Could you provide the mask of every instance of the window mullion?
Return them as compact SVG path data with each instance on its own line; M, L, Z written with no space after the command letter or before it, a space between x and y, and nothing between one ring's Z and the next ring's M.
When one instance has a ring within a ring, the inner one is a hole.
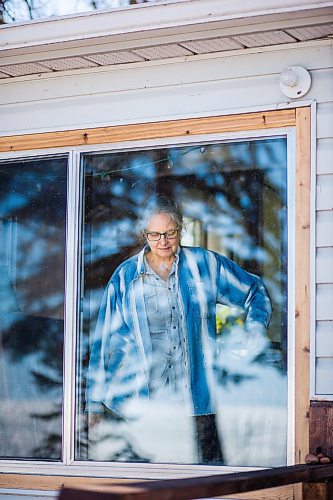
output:
M80 192L81 188L80 177L80 153L74 151L69 154L68 169L67 205L66 266L66 276L65 323L64 356L64 386L63 409L63 462L67 465L73 462L74 458L75 405L75 361L76 357L75 353L77 324L78 283L80 223L79 222L80 210Z

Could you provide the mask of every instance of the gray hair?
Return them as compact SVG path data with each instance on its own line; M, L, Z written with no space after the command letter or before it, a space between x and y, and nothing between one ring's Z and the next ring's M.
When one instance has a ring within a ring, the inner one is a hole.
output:
M173 222L175 222L180 231L182 230L183 226L183 216L179 208L176 203L169 199L165 197L158 197L153 204L148 206L144 211L142 215L141 219L138 224L138 232L140 240L144 240L146 231L150 221L155 215L162 214L166 214L170 217Z

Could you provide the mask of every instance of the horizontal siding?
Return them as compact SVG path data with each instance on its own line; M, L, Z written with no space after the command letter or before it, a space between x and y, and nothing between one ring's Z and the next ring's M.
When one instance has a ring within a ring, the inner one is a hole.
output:
M333 89L327 84L332 60L332 48L328 45L309 47L308 49L292 48L252 54L246 52L236 55L211 55L206 58L200 57L154 62L142 63L96 68L89 70L80 70L56 74L45 74L40 76L28 77L9 81L5 80L0 83L0 104L11 104L71 97L99 95L108 95L113 92L134 91L146 89L154 89L191 84L243 79L246 87L246 81L249 77L254 78L269 75L275 75L274 86L278 86L277 76L288 66L297 64L303 66L312 72L312 87L308 95L325 102L329 99L328 95L332 95ZM284 99L281 93L278 102ZM78 85L78 74L80 79L80 85ZM236 101L233 106L238 107Z
M317 124L316 189L316 293L316 315L315 352L311 353L315 360L315 373L310 375L315 377L315 394L333 398L333 164L332 160L333 156L333 81L331 71L328 71L325 76L327 90L321 93L320 98L316 98L317 104ZM329 66L333 66L333 57ZM316 78L314 73L312 84ZM321 78L318 71L317 77Z
M333 134L333 102L318 104L317 117L317 139L323 139L332 138ZM333 82L327 81L327 85L332 84Z
M285 97L281 94L278 82L278 74L255 77L225 80L203 83L193 83L171 86L111 92L86 94L73 97L46 99L39 103L39 111L36 115L36 101L3 105L1 109L0 135L58 130L102 126L113 124L133 123L155 121L213 114L227 114L236 110L251 109L265 106L270 107L274 104L285 102ZM323 113L328 104L322 104Z
M321 175L322 174L333 174L333 160L332 162L333 154L333 138L329 137L329 138L318 140L317 145L317 174ZM333 122L333 117L331 121ZM332 125L333 128L333 123Z
M327 83L333 75L328 63L333 51L330 46L319 46L303 49L278 50L254 54L200 58L191 58L187 60L149 63L131 67L103 68L57 75L18 79L14 82L5 81L0 84L0 115L0 135L59 130L129 123L155 121L213 114L225 114L236 111L286 104L290 101L281 93L278 81L280 72L291 64L303 65L312 70L312 86L305 99L315 99L322 108L321 113L325 113L325 107L333 96L333 90ZM39 110L36 114L36 102Z
M316 208L318 211L329 210L333 210L333 174L324 174L322 175L318 175L317 179L316 194ZM332 162L333 164L333 157Z
M333 321L318 321L316 329L316 353L317 357L333 357Z
M333 332L332 328L333 322L327 320L333 320L332 308L333 300L333 216L332 208L333 204L333 167L332 163L333 151L333 132L332 128L333 118L333 103L318 104L317 127L318 142L317 155L317 174L316 199L317 216L316 221L317 231L316 280L317 284L316 307L316 315L317 323L315 345L315 390L317 395L333 395Z
M321 321L333 320L333 284L317 284L316 300L317 298L316 305L316 320Z
M319 103L327 103L333 101L333 69L328 69L324 69L311 71L312 83L312 89L307 95L307 97L314 99ZM332 84L328 84L329 81Z
M147 122L195 116L225 114L233 112L236 106L240 109L250 106L256 107L281 101L281 96L276 81L276 76L266 76L258 78L248 78L245 82L241 80L231 80L210 83L142 90L67 98L44 101L36 114L36 102L2 106L0 126L4 135L22 133L82 128L129 123Z
M317 212L316 219L316 244L317 248L324 247L333 247L333 210L329 211L321 211Z
M333 358L327 358L318 358L316 362L316 371L317 375L316 382L316 393L319 395L324 395L333 394L333 379L332 375L333 371Z
M333 247L328 247L326 248L318 248L316 258L316 280L317 284L324 283L325 284L333 283Z

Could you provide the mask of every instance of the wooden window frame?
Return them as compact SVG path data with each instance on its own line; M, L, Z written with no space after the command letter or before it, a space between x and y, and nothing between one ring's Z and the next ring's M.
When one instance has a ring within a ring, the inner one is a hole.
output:
M289 109L222 116L186 119L75 130L19 135L0 137L0 153L25 151L30 153L36 150L100 145L124 142L128 145L132 141L190 137L212 134L222 134L264 130L294 128L296 140L296 153L295 190L296 199L295 244L296 249L295 270L295 403L295 463L302 463L309 448L310 364L309 360L310 342L310 292L311 288L310 269L310 214L311 166L311 110L309 106ZM20 474L4 474L0 474L0 488L56 489L64 485L74 484L78 480L82 486L82 478L69 478L65 476L35 476ZM96 478L84 478L84 483L91 481L96 482ZM110 482L110 478L100 479L101 483ZM118 482L122 480L112 480Z

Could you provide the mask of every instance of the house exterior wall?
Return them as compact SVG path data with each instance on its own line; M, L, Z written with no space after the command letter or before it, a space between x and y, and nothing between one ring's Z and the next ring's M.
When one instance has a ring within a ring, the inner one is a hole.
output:
M332 118L333 114L333 86L329 84L333 74L333 58L332 41L326 40L283 46L236 52L124 65L106 68L84 70L5 80L0 83L0 135L11 135L155 121L183 118L237 113L247 111L294 106L280 91L278 80L281 71L291 65L299 65L309 69L312 79L312 86L306 97L306 102L316 101L317 109L314 131L316 135L316 157L315 167L316 191L315 220L316 280L315 314L316 326L311 348L312 356L311 392L321 397L331 397L333 393L333 286L333 170L332 162L333 146Z
M0 135L8 135L131 123L233 113L288 105L289 101L280 91L278 80L280 72L288 66L297 64L311 70L313 82L306 99L318 101L318 137L325 133L331 116L332 90L328 83L333 74L331 41L303 43L285 46L257 49L230 53L155 61L84 70L17 78L15 82L6 79L2 81L0 98L1 110Z
M314 305L315 325L311 348L312 362L312 395L332 400L333 394L333 167L332 161L333 151L333 87L330 83L333 73L333 52L332 42L328 40L302 43L279 47L271 47L245 51L241 54L236 52L124 65L110 68L100 68L5 80L0 82L0 136L157 121L215 115L225 115L243 112L287 107L295 105L281 93L278 80L281 72L290 65L299 65L309 69L312 79L312 85L303 102L307 103L316 102L316 115L314 125L316 152L313 178L317 184L312 187L315 196L313 238L315 261ZM0 492L0 498L10 498L11 493L20 499L17 491ZM35 498L24 493L23 498Z

